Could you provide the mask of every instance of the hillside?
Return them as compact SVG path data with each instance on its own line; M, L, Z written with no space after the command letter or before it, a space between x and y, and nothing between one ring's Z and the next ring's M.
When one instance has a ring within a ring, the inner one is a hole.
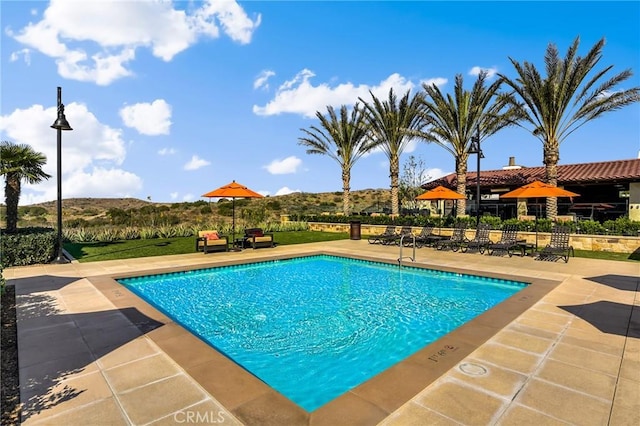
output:
M214 219L228 220L231 215L231 202L227 200L212 202L203 199L191 202L161 203L133 198L72 198L63 200L63 221L76 226L112 224L114 213L122 217L122 223L140 224L157 223L163 218L170 218L171 223L189 223ZM279 196L271 196L258 199L236 199L236 217L249 216L263 218L267 220L279 220L281 214L311 214L334 213L342 211L342 191L322 193L295 193ZM366 189L351 192L351 199L354 212L377 211L390 207L390 191L386 189ZM54 225L56 219L56 201L19 207L20 226Z

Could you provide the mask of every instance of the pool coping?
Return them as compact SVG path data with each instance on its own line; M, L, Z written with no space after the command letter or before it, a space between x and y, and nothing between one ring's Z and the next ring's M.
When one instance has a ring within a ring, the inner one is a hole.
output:
M370 379L312 412L306 411L247 371L116 281L117 279L199 269L320 255L329 255L392 264L390 260L371 256L339 253L328 250L318 250L299 254L280 254L257 259L238 259L190 266L161 268L139 272L129 272L87 277L88 280L214 398L242 422L249 425L256 424L373 424L381 421L449 370L558 286L560 281L498 273L482 272L421 262L410 263L413 267L524 282L530 284L511 297ZM143 315L130 316L129 312L137 312ZM158 322L164 325L150 329Z

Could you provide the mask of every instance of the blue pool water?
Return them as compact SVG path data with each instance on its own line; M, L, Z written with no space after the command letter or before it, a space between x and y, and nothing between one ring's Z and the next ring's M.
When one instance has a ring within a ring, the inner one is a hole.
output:
M524 283L408 267L323 255L118 280L133 291L306 410L312 411L395 364L524 288Z

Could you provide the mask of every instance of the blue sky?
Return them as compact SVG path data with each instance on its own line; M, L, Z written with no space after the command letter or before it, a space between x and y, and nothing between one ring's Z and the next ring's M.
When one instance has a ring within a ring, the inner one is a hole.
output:
M271 197L295 191L312 192L342 191L339 165L324 155L307 155L298 142L302 129L316 124L315 111L326 112L326 106L352 105L359 97L367 98L370 91L384 98L392 86L398 93L420 89L423 82L438 84L444 92L451 93L456 74L462 74L469 89L480 69L515 76L509 58L532 62L542 69L547 44L556 43L562 56L575 37L581 36L580 53L585 54L601 37L607 39L599 69L613 64L612 74L631 68L635 75L619 88L640 87L640 1L615 2L419 2L318 2L286 1L216 2L60 1L2 1L0 138L17 143L25 143L48 156L45 171L54 177L38 185L23 185L21 205L56 199L56 131L50 128L56 117L56 86L62 86L67 119L75 130L63 133L63 197L132 197L162 202L196 201L204 193L234 180ZM636 158L640 150L640 105L633 105L585 125L562 143L560 164ZM542 144L521 128L503 130L483 143L482 169L501 169L512 155L521 166L541 166ZM388 161L380 151L364 157L353 167L351 189L389 188ZM423 161L432 179L454 171L454 157L438 145L416 142L400 157L403 164L411 154ZM469 170L475 170L475 156L470 157Z

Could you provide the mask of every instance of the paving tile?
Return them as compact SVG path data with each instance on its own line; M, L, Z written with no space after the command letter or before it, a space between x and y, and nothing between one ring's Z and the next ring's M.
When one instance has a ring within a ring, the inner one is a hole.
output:
M456 426L461 424L454 421L418 404L413 402L409 402L379 423L379 426L423 426L427 425L438 426Z
M167 379L149 384L118 395L118 398L121 404L134 424L145 424L162 418L172 413L186 408L204 400L206 395L200 388L196 386L188 376L184 375L179 375Z
M577 346L562 343L558 343L549 354L549 358L590 370L601 372L613 376L617 376L620 367L621 357L606 354Z
M112 395L111 391L100 372L93 373L54 382L46 391L26 392L21 392L21 401L23 405L22 416L23 422L27 420L34 421L53 416L71 410L79 408L102 399L110 398Z
M91 425L110 426L127 425L131 424L126 419L122 411L113 398L107 398L81 407L64 412L60 415L45 419L37 422L37 426L83 425ZM24 425L30 425L32 421L27 421Z
M508 401L496 398L484 392L464 386L454 382L448 381L438 381L432 385L424 392L412 400L420 405L455 421L465 424L472 424L483 425L490 424L502 413Z
M259 379L245 370L223 355L214 353L214 357L209 359L209 362L198 364L192 367L186 368L187 373L191 375L202 387L226 407L233 409L241 405L266 393L275 391Z
M497 425L503 426L522 425L533 425L556 426L567 426L569 423L551 417L542 412L517 404L511 404L501 418L498 420Z
M640 424L640 386L638 382L621 378L619 380L613 405L610 423L612 425L635 425Z
M475 387L490 392L509 399L512 399L525 383L528 376L485 363L472 357L468 357L455 368L448 373L449 376L466 383L470 386Z
M267 393L245 403L233 410L233 414L243 423L249 425L271 426L294 425L300 425L307 424L309 420L309 414L301 408L297 406L280 394L274 393Z
M598 398L593 397L562 387L536 379L532 379L516 398L515 402L531 409L572 424L588 426L590 425L599 426L607 424L609 415L610 405Z
M538 328L556 333L561 333L566 327L568 323L568 318L563 315L559 315L536 311L529 310L516 319L517 323L531 327Z
M618 356L622 355L625 345L626 338L623 336L612 334L603 333L596 329L587 330L576 328L570 326L566 331L559 341L563 343L581 347L587 349L612 355Z
M547 359L543 365L536 373L536 377L558 385L562 386L607 400L612 400L614 394L616 383L616 377L595 371L588 370L583 368L571 365L551 359Z
M545 339L552 340L557 340L561 336L561 332L554 332L527 325L514 321L507 326L504 330L509 330L531 335Z
M535 370L542 360L540 356L511 348L511 347L499 345L489 342L478 349L473 353L473 357L479 361L485 361L498 366L516 371L525 374L530 374Z
M122 345L116 345L115 347L107 349L106 354L99 358L97 361L102 368L107 369L129 362L156 354L160 354L161 352L150 340L143 336L142 336Z
M521 350L538 354L544 354L550 349L554 342L553 340L538 337L525 333L509 330L504 330L493 337L492 342L500 343L500 344L517 348Z
M144 358L125 364L120 365L104 371L106 378L116 393L120 393L136 387L142 386L155 381L177 375L180 371L170 359L164 354L159 354Z
M42 392L47 390L58 382L83 375L97 372L99 369L98 365L94 362L92 354L84 352L73 356L50 360L40 363L26 366L19 368L19 379L22 392L29 393Z
M209 398L202 402L175 412L163 418L149 424L149 426L174 426L178 424L219 424L225 426L242 426L242 423L237 420L232 414L219 404Z
M136 326L130 324L126 327L112 328L106 330L92 329L83 331L83 338L90 349L95 353L97 357L100 357L113 348L123 345L140 337L142 334Z
M362 425L376 424L385 418L389 413L380 407L371 402L361 398L351 392L347 392L346 394L317 409L311 414L309 424L315 426L332 426L338 424L345 424Z

